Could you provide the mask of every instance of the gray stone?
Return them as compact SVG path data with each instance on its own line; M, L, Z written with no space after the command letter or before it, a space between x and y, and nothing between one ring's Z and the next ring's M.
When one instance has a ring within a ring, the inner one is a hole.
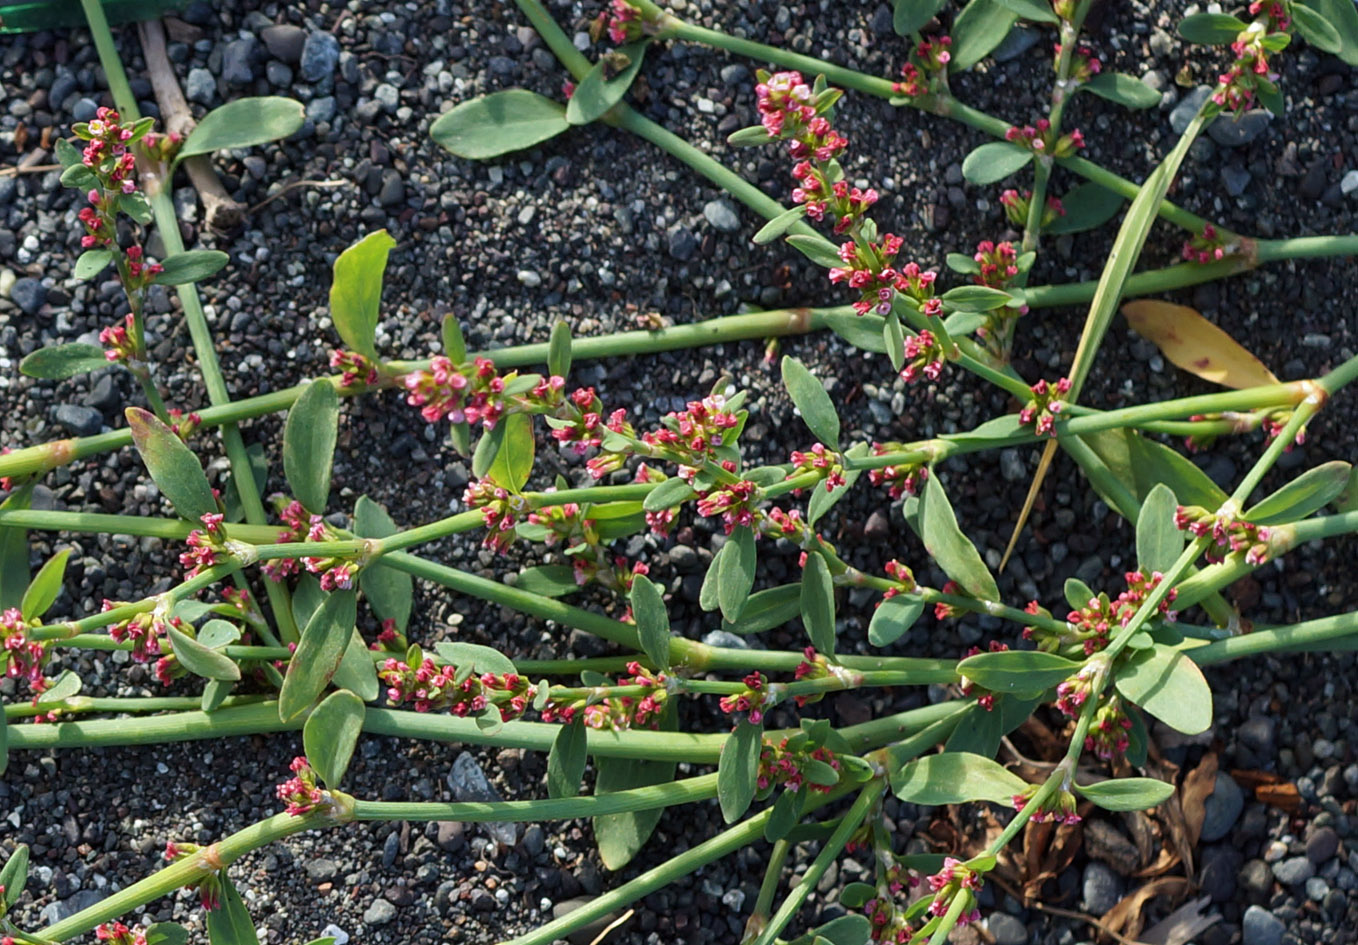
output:
M78 436L89 436L99 433L104 423L103 416L99 410L86 406L70 404L62 404L57 407L54 414L56 422L73 435Z
M1196 88L1182 99L1169 114L1169 121L1172 129L1178 134L1182 134L1186 130L1204 102L1210 97L1212 90L1209 86L1203 85Z
M1272 118L1272 114L1264 109L1251 109L1236 117L1220 116L1210 125L1208 131L1213 140L1223 147L1239 147L1254 141L1265 130Z
M266 78L271 85L281 88L289 88L293 83L295 77L292 69L285 64L276 60L270 60L266 65Z
M103 900L106 896L98 890L80 890L69 898L50 903L43 909L40 915L40 922L45 925L50 925L64 920L83 910L90 908Z
M313 882L320 883L334 880L339 874L340 867L336 861L325 858L309 858L305 861L304 868L308 876Z
M1257 905L1252 905L1245 911L1242 923L1243 945L1281 945L1286 928L1283 922L1266 910Z
M454 821L441 821L438 826L436 842L438 847L445 852L459 852L466 844L465 835L465 826L462 822Z
M103 414L110 414L119 407L121 399L112 374L108 372L103 372L84 399L84 405L100 410Z
M338 62L340 49L338 39L327 31L313 31L306 37L300 57L300 71L304 80L311 82L319 82L332 76Z
M300 60L307 35L303 28L289 24L270 25L260 32L261 38L268 52L275 58L289 64L295 64Z
M1016 27L1010 31L1003 41L993 50L992 57L998 62L1005 62L1015 59L1040 41L1042 34L1039 29L1024 27Z
M1318 866L1332 858L1337 853L1339 842L1339 836L1333 827L1324 826L1316 829L1306 841L1306 856L1314 864Z
M683 226L676 226L667 233L667 247L670 257L680 261L689 261L697 250L697 241L691 230Z
M1273 887L1273 879L1271 871L1266 863L1259 859L1254 859L1245 863L1238 875L1238 882L1245 888L1248 899L1257 902L1266 900Z
M207 69L195 67L190 70L185 85L185 95L190 101L206 105L211 104L216 95L216 82L212 74Z
M1082 886L1082 909L1095 915L1104 915L1121 899L1123 892L1123 884L1121 878L1106 865L1095 860L1087 865L1084 872Z
M92 121L97 115L98 107L98 103L92 99L87 97L82 97L77 100L72 109L72 117L77 121Z
M1238 784L1226 773L1218 772L1213 790L1204 803L1204 818L1201 836L1203 842L1211 843L1224 838L1236 822L1243 810L1244 804L1244 795Z
M393 112L399 104L399 91L389 83L381 83L374 89L373 98L388 112Z
M1241 196L1252 180L1248 170L1239 165L1231 164L1223 167L1220 173L1223 184L1229 196Z
M734 208L726 201L717 199L709 202L704 206L703 212L704 216L713 227L722 232L731 233L738 231L741 225L740 219Z
M382 172L381 187L378 196L378 200L381 206L388 207L400 204L405 201L405 193L404 182L399 171L391 167Z
M745 65L738 63L733 63L722 68L720 74L721 79L725 85L734 86L746 80L750 75L749 70Z
M1236 729L1236 737L1238 741L1257 755L1263 760L1271 759L1275 751L1276 730L1277 724L1273 717L1259 716L1248 720Z
M1004 479L1009 482L1016 482L1024 480L1028 476L1026 464L1022 455L1015 449L1006 449L1001 451L1000 456L1001 473Z
M1231 900L1236 890L1238 876L1243 858L1239 851L1227 845L1223 844L1206 848L1202 853L1199 887L1215 902L1226 902Z
M318 123L329 122L333 119L336 111L336 99L332 96L322 96L311 100L306 106L306 118Z
M227 82L236 85L248 85L254 81L254 71L252 61L258 48L258 41L251 36L227 43L222 54L221 76Z
M488 780L473 755L464 751L455 760L450 770L447 780L456 800L460 802L499 802L502 798ZM479 827L495 840L508 846L512 846L517 842L518 825L514 823L481 823Z
M10 290L10 298L25 314L34 315L40 310L47 300L47 290L39 279L28 277L16 279Z
M710 631L701 640L706 645L716 647L732 649L750 649L749 638L719 629Z
M539 824L530 824L525 830L522 839L522 844L525 852L531 857L535 857L541 854L545 848L545 832Z
M1329 886L1325 879L1317 876L1306 881L1305 886L1306 897L1313 902L1319 902L1323 901L1330 890Z
M388 924L396 917L397 911L395 905L383 898L376 898L364 912L363 919L364 923L370 926L382 926Z
M1346 196L1358 190L1358 170L1349 170L1341 180L1340 185L1341 192Z
M1306 856L1285 858L1273 864L1272 870L1275 878L1280 882L1286 885L1296 885L1304 883L1315 874L1315 866Z
M523 269L516 272L516 277L519 282L526 287L531 288L536 288L542 285L542 278L536 271L529 269Z
M995 941L996 945L1024 945L1028 940L1028 933L1026 928L1020 920L1006 913L997 912L990 915L988 919L988 928Z

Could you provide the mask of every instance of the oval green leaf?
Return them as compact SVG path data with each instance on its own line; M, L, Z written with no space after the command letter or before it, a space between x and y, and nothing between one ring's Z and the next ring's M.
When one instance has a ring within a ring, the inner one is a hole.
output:
M19 843L6 861L4 867L0 869L0 887L4 888L3 902L7 909L15 907L23 892L27 881L30 850L27 844Z
M957 72L969 69L993 51L1006 37L1014 25L1016 15L995 0L970 0L955 19L951 32L953 42L951 50L950 72Z
M205 912L205 922L210 945L259 945L255 929L247 909L225 869L217 873L220 886L218 908Z
M719 606L724 619L734 622L738 619L749 597L753 585L757 560L757 552L754 534L749 527L741 526L734 529L722 551L719 558L714 558L712 567L719 569L717 595Z
M293 494L310 514L324 514L330 490L330 481L338 430L339 400L334 386L325 379L309 383L288 413L283 436L283 460L286 479Z
M234 681L240 679L240 669L232 659L192 638L171 624L166 624L166 631L178 662L189 672L205 679Z
M1134 777L1109 780L1086 786L1075 784L1075 792L1102 808L1113 811L1145 810L1163 803L1174 795L1175 789L1173 784L1151 778Z
M486 475L496 483L515 493L521 491L531 475L535 452L532 417L525 413L516 413L502 419L496 427L497 431L503 429L494 459L487 468Z
M1248 26L1234 16L1216 13L1198 13L1183 18L1179 23L1178 32L1183 38L1192 43L1207 45L1228 45L1234 42L1237 36Z
M171 430L150 412L136 407L128 407L125 412L134 444L153 480L181 517L195 523L204 515L218 512L217 501L196 456Z
M547 759L547 781L549 796L553 798L569 798L578 794L587 761L587 733L582 715L562 726L553 742Z
M1011 650L978 654L961 661L957 668L958 672L980 686L993 692L1038 693L1057 685L1078 672L1082 664L1051 653L1034 650Z
M572 334L569 324L563 320L559 320L553 326L550 333L547 359L549 374L565 378L569 373L572 362Z
M1212 724L1213 709L1211 691L1201 671L1183 651L1158 643L1149 649L1138 651L1118 672L1115 682L1117 691L1133 703L1178 731L1192 735L1206 731Z
M352 634L357 615L356 594L352 589L331 593L313 614L303 630L299 644L289 662L278 702L280 720L288 721L300 715L314 703L338 669Z
M383 278L390 251L397 243L383 228L369 234L342 252L333 264L333 275L329 298L331 318L340 337L349 348L376 361L375 332L378 321Z
M369 605L379 618L394 620L398 630L404 633L407 627L413 603L413 579L411 575L387 566L379 558L359 571L359 585ZM360 538L384 538L400 530L384 508L366 496L361 496L356 503L354 517L354 532Z
M820 653L830 657L834 654L836 637L834 587L827 562L822 554L813 551L808 554L801 581L800 608L801 617L812 646Z
M1033 22L1050 23L1060 23L1059 19L1053 11L1051 3L1043 0L997 0L1001 5L1022 19Z
M1075 187L1062 198L1062 204L1065 214L1056 218L1051 224L1043 228L1045 233L1056 235L1077 233L1096 228L1111 220L1122 206L1124 197L1093 182L1086 182Z
M196 154L206 154L220 150L245 148L286 138L301 128L305 119L304 107L300 102L287 98L271 96L243 98L218 107L205 115L185 140L176 157L176 162Z
M658 512L681 504L693 498L696 494L689 483L678 477L673 477L658 484L646 497L643 503L644 511Z
M719 758L718 773L718 798L725 823L731 823L739 819L748 809L754 797L759 758L762 746L762 725L741 721L723 743Z
M1162 482L1155 486L1145 500L1136 521L1136 543L1138 564L1141 570L1151 573L1168 571L1183 551L1185 544L1185 533L1179 530L1174 522L1178 502L1172 490Z
M779 238L798 222L806 212L806 208L803 204L786 210L770 219L754 236L752 241L757 244L762 245L769 243Z
M564 565L546 565L529 567L520 572L515 585L517 589L542 596L556 598L580 591L581 587L575 578L575 573L572 567Z
M112 261L112 252L107 249L92 249L82 252L77 259L73 269L74 277L81 280L88 280L103 271Z
M304 750L307 760L325 785L332 790L338 789L349 764L363 725L365 709L362 699L348 690L339 690L328 696L310 714L303 727Z
M110 366L102 348L95 345L82 343L71 343L39 349L24 357L20 363L20 371L28 376L42 379L59 380L94 371Z
M985 143L970 152L964 160L962 168L963 178L972 183L982 185L992 184L1002 180L1017 172L1031 162L1034 156L1032 152L1015 144L1006 141Z
M921 503L921 537L928 552L948 576L974 597L990 601L999 600L998 587L975 546L960 530L952 507L936 475L930 475L926 480Z
M786 241L813 262L825 268L837 268L842 267L844 261L840 258L838 245L819 235L794 234L788 237Z
M507 657L493 648L482 645L463 642L440 642L434 646L439 657L448 664L461 668L469 664L475 673L518 674L515 664Z
M668 670L670 663L670 623L660 589L644 575L636 575L630 593L630 601L642 648L657 670Z
M430 135L437 144L459 157L482 160L530 147L556 136L570 127L565 106L525 89L510 89L477 98L460 104L439 118L430 128Z
M802 584L783 585L759 591L752 595L742 609L737 621L723 621L722 630L738 634L752 634L782 626L801 613Z
M1297 30L1308 43L1324 52L1335 54L1341 51L1343 44L1340 34L1332 24L1321 14L1300 3L1294 3L1289 8L1295 22Z
M163 271L153 276L151 281L156 284L177 286L201 281L210 277L220 271L229 261L228 254L215 250L190 250L169 255L162 262Z
M1106 100L1134 109L1144 109L1154 107L1161 102L1161 94L1135 77L1121 73L1107 72L1093 77L1078 87Z
M897 594L881 603L874 612L869 625L868 638L872 645L882 647L892 644L908 631L923 612L925 605L923 599L917 594Z
M820 381L798 360L789 356L784 356L781 367L783 383L806 425L820 442L835 450L839 450L840 421L829 395Z
M594 65L580 81L568 101L565 113L566 121L572 125L587 124L600 118L619 102L633 82L641 67L649 40L626 45L607 55ZM612 78L607 77L615 56L626 56L629 61L628 65Z
M1268 496L1243 514L1244 520L1261 525L1272 525L1294 522L1305 518L1341 496L1347 487L1353 468L1348 462L1331 461L1309 470Z
M1025 781L992 760L976 754L949 751L943 753L925 756L909 763L892 777L892 788L897 797L904 801L929 806L985 801L1012 807L1012 796L1023 792L1029 785Z

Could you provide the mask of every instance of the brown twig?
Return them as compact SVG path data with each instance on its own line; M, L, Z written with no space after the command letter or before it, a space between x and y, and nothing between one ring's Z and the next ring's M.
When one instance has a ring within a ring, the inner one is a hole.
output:
M169 133L178 133L186 137L196 124L167 55L164 30L160 20L139 21L138 30L149 77L160 109L164 130ZM185 159L182 163L204 207L206 225L216 232L228 232L239 228L244 218L244 207L226 193L207 155L194 155Z
M23 174L44 173L61 169L61 164L37 164L25 165L21 164L16 166L0 168L0 176L17 176Z
M592 941L589 945L600 945L611 932L629 920L634 914L634 909L630 909L603 929Z
M1083 922L1110 936L1123 945L1146 945L1142 942L1123 936L1090 914L1048 905L1038 901L1031 904L1031 908L1054 915ZM993 882L1017 901L1021 901L1021 895L1007 883L991 873L987 876L987 880Z
M353 182L344 180L323 180L303 179L288 183L275 192L264 199L248 208L247 214L252 215L263 207L291 191L302 187L309 186L328 188L343 186Z

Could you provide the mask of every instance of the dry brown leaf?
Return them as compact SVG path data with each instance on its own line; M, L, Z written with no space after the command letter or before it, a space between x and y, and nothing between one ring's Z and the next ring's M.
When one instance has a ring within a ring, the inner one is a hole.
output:
M1227 333L1192 308L1154 300L1143 299L1125 303L1121 310L1130 325L1136 332L1157 345L1167 359L1179 367L1209 382L1236 389L1281 383L1262 362Z
M1186 902L1172 913L1151 928L1141 933L1138 938L1145 945L1186 945L1201 933L1221 920L1222 916L1217 913L1206 915L1201 914L1211 903L1211 896L1206 896Z
M1144 925L1143 910L1150 901L1161 895L1177 897L1187 892L1192 886L1186 878L1179 876L1164 876L1156 879L1144 885L1122 899L1102 917L1103 926L1128 938L1137 938Z
M1155 850L1158 839L1158 833L1150 816L1144 811L1129 811L1122 814L1123 823L1136 847L1142 867L1150 863Z
M1196 846L1201 834L1202 827L1205 817L1205 802L1214 790L1218 772L1218 760L1215 752L1208 752L1202 759L1198 766L1185 777L1179 796L1180 804L1187 827L1190 846Z

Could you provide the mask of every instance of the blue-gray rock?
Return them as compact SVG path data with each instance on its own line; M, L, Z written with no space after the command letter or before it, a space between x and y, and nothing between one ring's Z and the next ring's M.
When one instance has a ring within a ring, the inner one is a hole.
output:
M1326 862L1337 853L1339 842L1339 835L1333 827L1324 826L1316 829L1308 838L1306 842L1306 856L1314 864L1318 866Z
M37 278L26 277L15 280L10 291L10 298L25 314L32 315L36 314L47 301L47 290Z
M725 630L716 629L708 632L702 639L704 645L724 648L743 649L749 649L749 639Z
M91 407L107 415L112 415L120 406L121 398L111 372L103 372L84 399L85 406Z
M370 926L383 926L389 923L396 917L397 911L395 906L384 898L376 898L364 912L363 919L364 923Z
M196 67L190 70L185 85L185 95L190 101L210 106L216 95L216 82L212 74L207 69Z
M404 183L400 173L394 169L388 168L382 172L381 185L378 196L378 200L381 206L386 207L399 205L405 201L405 194Z
M1212 122L1208 130L1213 140L1223 147L1240 147L1253 141L1265 130L1272 118L1272 114L1265 109L1251 109L1236 117L1222 115Z
M734 86L748 79L750 74L748 68L742 64L738 63L734 63L721 68L720 75L723 83L728 86Z
M1238 784L1225 772L1218 772L1213 791L1204 802L1204 818L1201 836L1203 842L1212 843L1226 836L1241 814L1244 806L1244 795Z
M1235 894L1237 882L1243 859L1242 853L1230 846L1222 844L1208 847L1202 853L1199 886L1203 892L1210 896L1213 902L1229 902Z
M226 43L222 56L221 76L227 82L236 85L248 85L254 81L254 70L252 61L258 47L258 42L252 35Z
M1229 196L1240 196L1248 186L1251 180L1250 174L1243 166L1231 164L1223 167L1220 173L1223 184Z
M388 112L394 112L399 104L399 91L389 83L381 83L373 90L373 98Z
M1178 134L1182 134L1186 130L1204 102L1209 98L1212 92L1212 88L1204 85L1196 88L1182 99L1170 113L1169 120L1172 129Z
M724 200L716 199L705 204L703 212L706 219L712 226L722 232L731 233L738 231L741 225L739 217L734 208Z
M276 60L270 60L266 65L266 78L271 85L281 88L289 88L294 80L294 72L289 66Z
M93 99L86 97L80 97L74 105L71 111L72 117L77 121L87 122L92 120L96 117L98 109L98 104Z
M1304 883L1315 874L1315 865L1304 856L1282 859L1272 865L1272 870L1275 878L1280 882L1286 885L1298 885Z
M60 107L78 88L78 81L71 72L61 72L54 78L49 91L49 101L53 107Z
M1259 716L1247 720L1236 729L1236 737L1239 742L1263 759L1271 759L1275 751L1276 730L1277 724L1273 717Z
M105 898L104 894L96 890L80 890L69 898L50 903L42 911L39 918L42 924L47 925L62 921L81 911L92 907L100 902Z
M0 179L0 206L6 205L11 202L17 190L17 183L14 175L8 175ZM8 255L8 253L0 250L0 255Z
M319 82L332 76L338 62L340 49L338 39L327 31L313 31L306 37L300 57L300 71L304 80L311 82Z
M545 832L539 824L530 824L525 830L522 840L523 850L531 857L536 857L545 850Z
M1267 863L1260 859L1252 859L1244 864L1238 875L1238 881L1245 889L1249 900L1256 902L1262 902L1266 900L1273 887L1273 877Z
M336 110L336 99L332 96L322 96L311 100L306 106L306 118L315 122L330 122L334 117Z
M1041 32L1037 29L1025 27L1015 27L1010 31L1002 42L993 50L992 57L998 62L1005 62L1015 59L1034 46L1041 38Z
M1305 884L1305 890L1307 898L1314 902L1322 902L1330 890L1329 884L1322 877L1316 876L1307 880Z
M1097 915L1103 915L1113 908L1121 898L1123 893L1123 884L1121 878L1106 865L1097 861L1092 861L1085 868L1082 884L1082 910Z
M457 756L450 770L447 780L455 799L460 802L499 802L502 798L490 783L473 755L465 751ZM519 826L515 823L481 823L480 827L494 839L508 846L513 846L517 840Z
M54 415L55 421L73 435L78 436L91 436L99 433L103 426L103 417L99 410L88 406L69 404L61 404L56 408Z
M1243 945L1281 945L1286 928L1283 922L1266 910L1257 905L1252 905L1245 911L1242 923Z
M689 261L697 250L697 241L691 230L683 226L677 226L669 231L667 239L667 247L670 257L680 261Z
M997 945L1024 945L1028 940L1028 933L1024 924L1018 919L1011 915L1001 912L991 913L987 921L989 930Z
M303 28L290 24L279 24L267 27L261 31L260 36L269 54L276 59L288 64L295 64L300 60L307 35Z

